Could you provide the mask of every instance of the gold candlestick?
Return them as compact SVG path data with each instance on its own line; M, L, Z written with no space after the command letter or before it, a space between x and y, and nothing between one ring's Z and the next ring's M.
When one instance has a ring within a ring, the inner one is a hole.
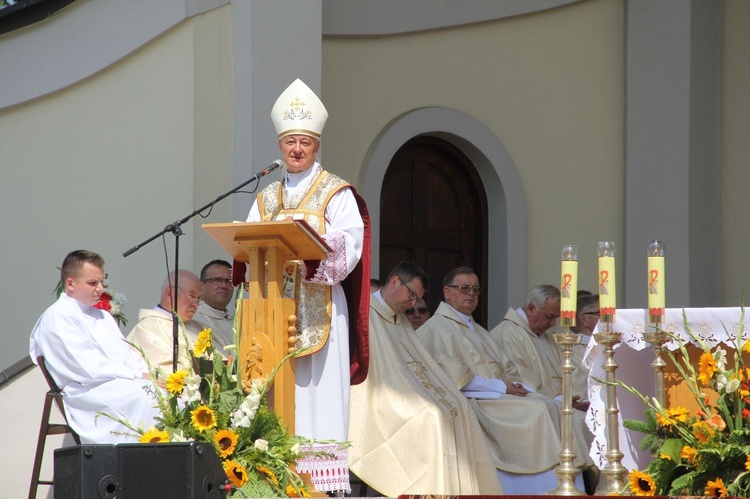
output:
M576 455L572 448L572 393L571 374L576 367L571 360L573 346L579 342L579 336L566 327L566 332L554 334L555 342L562 346L563 361L561 365L562 375L562 399L561 422L561 451L559 455L560 463L554 471L558 478L558 487L548 492L548 495L577 496L586 494L575 486L575 478L580 472L574 464Z
M607 401L606 410L607 444L607 451L605 455L607 459L607 464L602 471L607 480L607 495L619 495L625 486L625 477L628 470L620 464L623 456L619 448L619 424L618 417L619 411L616 396L616 378L615 371L618 366L614 360L614 347L621 341L622 333L611 331L611 323L607 322L604 331L595 333L594 337L597 342L605 346L605 360L603 367L606 373L605 379L607 383L606 390Z
M654 323L655 331L643 333L644 340L652 346L654 355L654 361L650 364L654 371L655 375L654 385L655 383L655 396L660 405L664 408L664 369L666 364L662 357L663 345L669 340L669 336L660 329L660 323Z

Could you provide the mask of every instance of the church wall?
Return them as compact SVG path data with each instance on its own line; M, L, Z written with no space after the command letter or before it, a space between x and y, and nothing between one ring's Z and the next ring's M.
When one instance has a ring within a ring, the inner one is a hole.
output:
M128 295L126 311L131 327L137 320L138 308L154 306L165 274L162 242L157 240L125 259L122 253L192 211L194 135L194 74L193 27L184 23L138 52L94 76L58 92L0 112L0 148L3 152L3 193L0 204L3 214L2 230L4 243L2 273L3 287L0 302L6 322L1 335L12 339L0 353L0 366L9 366L28 354L28 336L38 316L55 300L52 292L60 275L57 269L66 253L79 247L94 250L104 255L112 288ZM193 267L193 226L187 226L181 241L181 266ZM166 237L166 249L172 259L174 238L171 234Z
M565 242L579 245L579 287L592 289L596 286L596 242L606 238L621 243L623 231L623 3L616 0L578 3L538 13L479 24L389 37L325 37L323 47L323 99L331 112L325 135L327 167L352 179L364 177L360 169L369 148L389 122L411 110L431 105L455 109L474 117L491 129L507 150L519 171L527 201L528 253L527 281L529 286L543 282L559 283L560 248Z
M738 307L743 291L745 296L744 304L748 305L750 293L750 268L747 263L750 252L750 233L747 229L747 215L750 211L750 198L747 193L750 182L750 109L750 67L747 63L747 55L750 48L750 33L747 28L750 21L750 3L739 0L724 1L723 24L721 131L721 185L722 197L721 201L724 263L723 290L725 305Z

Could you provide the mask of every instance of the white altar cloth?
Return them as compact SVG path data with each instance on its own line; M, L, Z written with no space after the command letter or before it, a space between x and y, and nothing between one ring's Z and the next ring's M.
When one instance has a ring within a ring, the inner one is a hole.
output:
M643 339L643 332L654 330L648 319L648 309L618 309L611 330L623 333L622 342L615 347L614 361L619 367L615 370L616 379L636 389L648 398L654 395L654 372L651 364L654 359L652 348ZM742 309L738 307L720 308L669 308L665 310L665 321L660 328L673 334L685 343L696 343L685 329L683 309L691 331L712 348L721 343L728 348L734 348L741 323ZM606 373L602 367L605 358L603 345L597 344L592 334L583 362L590 368L589 383L589 399L591 403L585 420L595 436L589 454L600 469L607 465L606 410L606 387L594 378L605 379ZM629 470L646 468L651 459L650 453L639 451L638 445L644 434L627 430L622 426L622 419L643 419L643 413L646 408L641 400L618 386L617 397L619 411L619 449L623 454L622 465ZM671 351L680 347L676 340L671 340L664 344ZM742 336L743 342L748 340L749 334L746 325ZM598 332L601 322L593 333ZM620 348L621 344L630 348Z

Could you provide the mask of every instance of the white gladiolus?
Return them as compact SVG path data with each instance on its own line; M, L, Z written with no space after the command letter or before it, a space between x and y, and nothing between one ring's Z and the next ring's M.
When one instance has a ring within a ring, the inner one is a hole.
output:
M727 384L727 378L722 374L718 374L716 378L716 384L717 390L720 390L724 388Z
M187 389L194 390L198 390L200 386L201 380L201 376L196 374L191 376L189 375L185 377L185 385Z
M192 390L186 386L183 391L179 398L184 404L191 404L189 403L200 401L201 395L199 390Z
M171 441L174 442L187 442L194 441L194 439L192 438L185 438L184 434L182 430L181 430L173 435L172 436Z
M242 427L249 427L256 413L261 401L261 395L255 388L255 384L252 385L250 394L249 394L232 415L231 420L233 428Z
M739 379L734 379L730 380L726 385L726 393L732 393L736 391L739 387L740 383Z
M250 426L252 421L243 411L237 409L232 415L231 420L231 424L232 428L236 429L240 427L244 427L246 428Z
M725 350L719 347L715 352L715 357L717 364L717 368L721 371L725 371L726 364L727 358L727 354Z

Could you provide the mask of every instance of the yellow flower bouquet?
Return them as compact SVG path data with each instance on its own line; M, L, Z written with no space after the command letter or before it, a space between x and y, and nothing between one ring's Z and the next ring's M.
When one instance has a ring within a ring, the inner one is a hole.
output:
M239 490L234 497L310 497L302 478L293 470L294 461L312 453L305 450L312 441L306 438L289 435L280 418L267 406L266 393L276 372L291 355L282 360L265 382L253 380L249 393L244 394L238 372L236 356L226 362L215 352L211 342L211 329L200 331L190 355L190 370L180 370L166 375L159 369L149 368L154 386L151 390L160 412L156 426L148 429L137 428L125 421L118 420L134 432L141 443L179 442L194 441L211 443L221 461L230 483Z
M644 421L627 420L623 423L626 428L647 434L640 444L641 450L650 450L653 458L645 470L633 470L629 476L628 486L630 493L636 495L727 496L750 496L750 372L747 368L743 354L750 353L750 342L744 341L741 334L734 341L734 349L726 349L719 345L712 350L707 343L692 331L683 311L685 329L702 351L697 372L691 363L685 345L677 338L682 355L678 360L671 352L667 352L696 401L698 409L693 414L685 407L662 407L655 398L650 400L634 389L622 383L617 383L643 400L648 407ZM740 320L739 331L744 331L744 308Z

